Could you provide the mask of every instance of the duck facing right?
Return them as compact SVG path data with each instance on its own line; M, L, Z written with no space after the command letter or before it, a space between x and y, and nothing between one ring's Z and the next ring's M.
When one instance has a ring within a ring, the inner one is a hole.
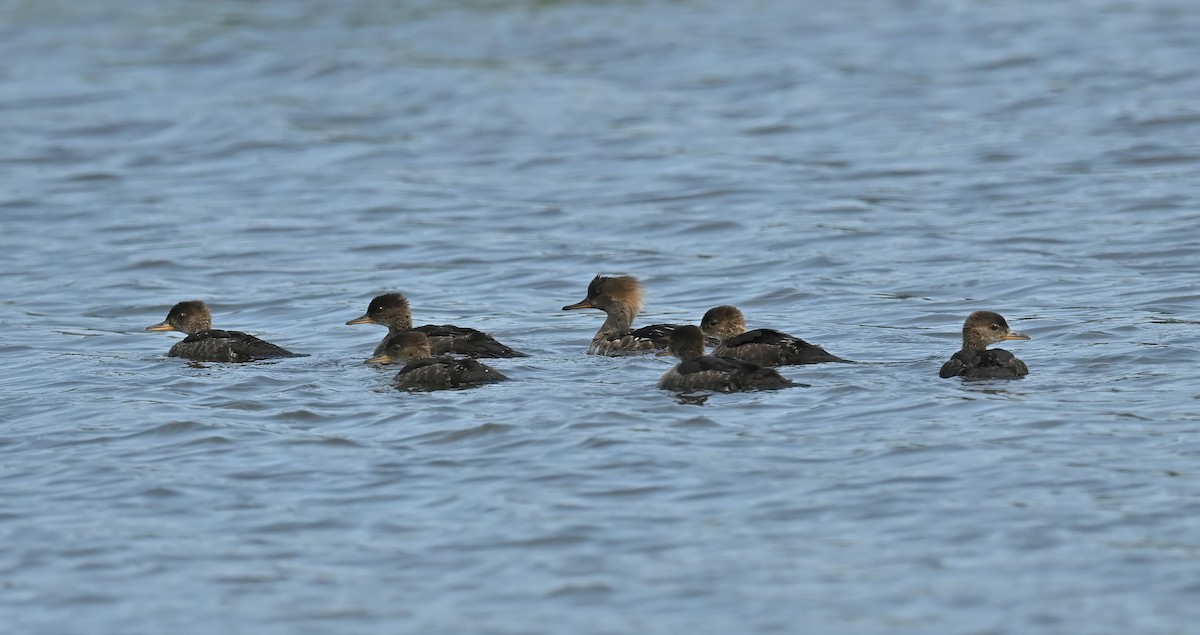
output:
M1025 363L1007 350L996 348L988 350L987 345L1002 341L1029 340L1030 336L1012 331L1003 317L995 312L982 310L971 313L965 321L962 330L963 338L962 349L951 357L941 368L939 374L941 378L958 377L988 379L1014 379L1023 377L1029 372Z

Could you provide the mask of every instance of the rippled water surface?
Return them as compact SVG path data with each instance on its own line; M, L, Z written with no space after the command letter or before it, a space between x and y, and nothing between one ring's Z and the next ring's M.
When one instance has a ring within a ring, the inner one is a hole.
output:
M0 3L0 400L0 619L12 633L1195 633L1200 619L1199 332L1200 6L1188 0L1115 1L389 2L11 2ZM654 387L671 362L653 357L610 359L583 355L602 313L562 311L598 272L641 276L649 294L641 322L695 322L714 304L738 304L752 325L785 329L861 363L784 369L809 387L684 402ZM418 323L452 323L484 329L532 356L493 363L516 381L468 391L408 395L389 389L390 372L361 364L383 333L378 327L343 325L386 289L406 292ZM178 335L143 332L180 299L207 299L220 327L250 331L308 357L242 365L192 364L164 355ZM937 368L957 347L962 318L979 307L1000 311L1032 341L1010 343L1032 372L1017 382L939 380Z

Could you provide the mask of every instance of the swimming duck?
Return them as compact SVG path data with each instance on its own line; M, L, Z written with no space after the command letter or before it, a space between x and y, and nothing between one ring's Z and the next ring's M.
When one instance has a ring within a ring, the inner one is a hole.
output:
M405 363L404 367L398 372L393 381L397 388L407 390L435 390L465 388L508 379L505 375L471 358L462 359L445 356L432 357L430 339L421 331L409 331L395 334L387 339L385 349L381 354L366 360L366 363L376 364Z
M1009 351L1002 349L986 349L987 345L1004 340L1030 340L1029 336L1011 331L1004 318L997 313L989 311L975 311L966 318L963 327L963 348L940 368L939 377L944 378L959 376L967 378L988 378L992 379L1019 378L1028 374L1028 369L1024 362L1017 358Z
M689 325L679 327L671 334L668 349L657 355L675 355L681 362L663 375L657 385L661 389L682 392L701 390L725 392L778 389L796 385L775 370L737 359L704 354L705 336L699 327Z
M679 325L657 324L632 330L633 319L641 311L643 304L643 291L640 282L633 276L609 277L598 275L589 284L586 298L580 302L562 307L562 311L591 308L603 310L607 315L606 320L594 336L588 349L587 354L615 356L667 348L672 333Z
M432 353L436 355L455 354L475 358L503 358L524 357L528 356L499 342L489 335L475 329L450 325L428 325L413 327L409 303L402 293L387 293L373 298L365 314L346 323L347 325L368 324L379 324L387 327L390 331L375 348L373 355L378 356L383 353L390 338L397 334L414 330L424 333L430 340Z
M849 361L830 354L821 347L773 329L758 329L746 331L743 314L736 307L724 305L713 308L706 312L701 321L701 328L705 334L720 341L713 351L714 356L739 359L764 366L794 365Z
M215 330L211 327L211 311L203 301L194 300L181 302L174 305L163 322L146 328L147 331L178 331L188 334L186 338L174 344L167 354L172 357L182 357L196 361L239 362L281 357L288 357L297 355L280 347L243 332Z

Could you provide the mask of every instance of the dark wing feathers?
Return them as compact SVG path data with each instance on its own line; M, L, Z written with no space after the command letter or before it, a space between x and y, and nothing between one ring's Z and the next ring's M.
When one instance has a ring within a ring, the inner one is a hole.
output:
M725 345L735 347L741 345L753 343L777 346L797 342L807 346L808 344L799 338L771 329L757 329L748 331L725 341Z
M944 378L948 378L962 375L965 368L967 367L967 363L971 363L969 359L964 361L963 357L965 352L961 351L952 356L948 361L944 363L939 372L939 377Z
M829 362L846 362L846 360L831 354L821 347L807 342L797 337L772 329L755 329L726 340L720 347L718 354L742 359L766 366L807 364Z
M507 380L505 375L473 359L459 359L447 357L434 357L415 361L402 368L395 377L394 382L397 387L410 390L430 390L464 388L486 383Z
M629 336L639 339L651 340L655 348L666 348L669 342L670 336L678 327L678 325L664 324L653 324L655 325L644 326L621 335L620 337Z
M475 329L450 325L424 325L413 329L426 334L430 341L433 355L453 354L476 358L503 358L526 357L527 355L501 343L491 336Z
M191 334L173 346L168 353L169 356L186 358L196 361L214 361L237 362L282 357L295 356L290 351L243 332L218 330L209 330Z
M679 385L686 385L688 389L716 390L724 392L777 389L796 385L773 369L736 359L712 356L704 356L685 362L681 362L674 370Z
M963 350L954 354L940 369L939 376L945 378L960 376L967 378L990 379L1006 379L1019 378L1028 374L1028 369L1022 360L1018 359L1009 351L1002 349L990 349L982 351Z
M759 365L732 358L707 355L695 359L679 363L678 368L679 373L685 375L699 372L714 371L727 373L745 372L760 369Z

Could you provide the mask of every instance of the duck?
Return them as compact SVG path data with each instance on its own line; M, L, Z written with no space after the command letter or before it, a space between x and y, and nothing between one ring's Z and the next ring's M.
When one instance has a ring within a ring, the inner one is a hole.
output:
M180 301L172 307L163 322L147 327L145 331L177 331L187 334L186 338L174 344L168 352L167 356L185 358L195 361L222 362L242 362L274 358L298 356L279 346L240 331L213 330L211 310L202 300Z
M393 383L398 389L413 391L424 391L467 388L508 379L504 374L472 358L455 358L447 356L433 356L431 352L431 340L425 333L418 331L409 331L395 334L387 339L384 352L365 361L370 364L404 363L404 367L396 374Z
M945 362L938 373L941 378L956 377L990 379L1014 379L1024 377L1029 372L1025 363L1007 350L997 348L987 349L987 345L1002 341L1030 340L1030 336L1012 331L1004 318L997 312L980 310L972 313L965 320L962 331L963 338L962 349Z
M373 355L377 357L383 354L389 339L396 334L415 330L424 333L429 339L433 355L461 355L473 358L506 358L527 357L528 355L503 344L490 335L475 329L450 325L426 325L414 327L408 300L402 293L394 292L379 295L372 299L366 312L360 317L347 321L346 325L379 324L387 327L389 332L374 349Z
M658 388L675 392L710 391L727 393L744 391L781 389L797 385L782 376L775 369L734 358L705 355L705 336L701 328L693 325L677 327L670 337L668 348L657 355L675 355L681 362L665 373L658 382Z
M606 356L616 356L655 351L667 348L671 335L680 325L658 324L632 329L632 322L643 307L643 287L635 276L608 276L598 275L590 282L585 300L562 307L563 311L593 308L605 311L607 318L592 339L586 354Z
M798 365L831 362L849 363L849 361L827 352L824 348L807 342L797 337L772 329L746 330L744 316L740 310L730 305L721 305L708 310L702 318L700 326L704 334L719 341L713 352L714 356L734 358L764 366Z

